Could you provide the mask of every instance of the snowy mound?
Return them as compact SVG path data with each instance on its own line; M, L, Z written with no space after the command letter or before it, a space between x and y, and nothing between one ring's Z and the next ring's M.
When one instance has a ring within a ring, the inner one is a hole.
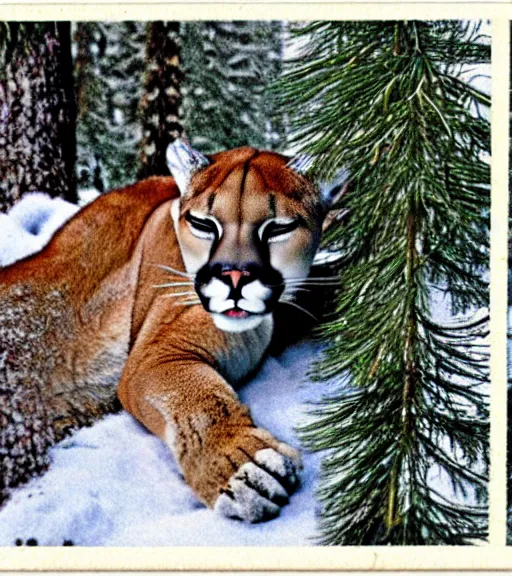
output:
M58 228L68 220L79 210L78 206L57 198L53 199L45 193L33 192L24 195L20 201L7 214L0 214L0 266L5 266L15 261L39 251L44 247Z
M305 455L301 486L277 519L267 523L252 525L222 518L200 504L182 478L170 452L160 440L149 433L126 412L106 417L90 428L82 429L57 445L51 451L53 462L47 473L15 491L0 513L0 546L10 546L34 540L40 545L61 545L66 541L78 545L142 546L223 545L299 546L313 544L316 528L314 491L319 465L319 455ZM318 384L305 386L303 382L313 359L320 352L312 343L303 343L290 348L278 358L268 358L257 376L240 391L241 400L248 404L256 422L290 444L299 446L293 429L304 417L304 403L324 392ZM0 214L0 265L4 265L37 251L49 240L53 232L78 210L78 206L34 192L26 196L6 215Z

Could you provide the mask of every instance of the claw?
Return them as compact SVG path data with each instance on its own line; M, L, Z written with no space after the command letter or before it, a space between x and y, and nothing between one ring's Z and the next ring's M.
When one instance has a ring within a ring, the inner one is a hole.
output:
M241 467L235 475L235 478L243 480L252 488L269 500L280 506L287 504L289 500L288 494L281 484L270 474L252 462L248 462Z

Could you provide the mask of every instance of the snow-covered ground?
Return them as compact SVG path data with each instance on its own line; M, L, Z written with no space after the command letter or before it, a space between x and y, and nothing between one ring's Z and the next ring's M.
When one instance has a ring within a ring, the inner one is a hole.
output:
M10 546L33 539L40 545L60 545L69 540L75 545L134 546L244 546L301 546L314 544L316 532L315 510L317 506L314 495L321 459L319 455L305 454L301 486L277 519L267 523L252 525L219 517L199 503L182 478L170 452L160 440L149 433L125 412L107 416L90 428L80 430L54 447L51 451L53 462L48 472L15 491L10 499L0 511L0 546ZM306 419L306 402L320 397L329 391L330 385L308 382L307 373L313 361L321 353L319 346L310 342L303 342L289 348L281 356L268 358L255 378L239 391L242 401L249 406L256 422L290 444L299 446L294 428ZM24 197L7 215L0 213L0 266L39 250L58 227L78 210L77 206L38 193ZM449 298L438 292L433 299L433 311L437 320L450 321ZM429 475L430 483L447 496L452 497L449 480L433 468Z

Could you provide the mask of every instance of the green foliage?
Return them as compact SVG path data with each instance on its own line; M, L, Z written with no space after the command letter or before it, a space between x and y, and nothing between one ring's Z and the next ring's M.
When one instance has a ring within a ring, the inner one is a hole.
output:
M489 436L487 386L488 381L487 316L473 312L488 305L487 267L489 238L490 128L486 114L491 99L466 81L470 67L490 61L490 44L473 22L321 22L299 27L293 33L304 49L287 67L275 90L282 109L288 110L293 144L314 156L313 174L320 178L332 176L341 166L348 168L352 181L339 206L347 214L341 226L332 226L324 239L325 247L340 254L334 269L340 276L336 312L321 330L327 346L325 356L312 372L317 379L337 378L339 388L312 409L313 420L300 431L307 449L326 450L320 487L322 544L347 545L370 544L465 544L486 536L486 495ZM446 325L433 316L433 302L449 299L453 313L466 313L466 318Z
M283 131L281 118L277 117L271 122L271 117L274 112L271 99L267 97L266 89L270 82L276 78L281 69L282 35L282 23L269 21L214 21L210 22L188 22L183 24L182 58L185 75L183 86L183 114L186 133L192 144L205 153L210 153L239 146L249 145L267 148L277 148L281 141Z

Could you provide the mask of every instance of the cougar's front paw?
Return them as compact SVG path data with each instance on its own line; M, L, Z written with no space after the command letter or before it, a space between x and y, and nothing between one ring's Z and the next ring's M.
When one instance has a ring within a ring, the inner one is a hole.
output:
M297 487L299 479L298 472L301 467L300 456L298 452L286 444L278 442L266 432L262 430L257 430L258 435L267 437L271 446L259 449L250 455L241 446L237 449L247 455L247 461L241 465L231 477L226 486L222 488L214 506L216 512L229 517L251 522L259 522L269 520L279 515L281 508L288 503L289 497Z

